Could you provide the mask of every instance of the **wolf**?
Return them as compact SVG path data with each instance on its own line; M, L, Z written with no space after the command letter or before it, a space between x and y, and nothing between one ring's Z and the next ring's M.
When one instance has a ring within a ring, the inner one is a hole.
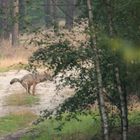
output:
M35 95L35 88L37 84L43 82L47 80L52 81L52 76L49 74L45 72L42 73L28 74L24 76L20 79L16 78L12 79L10 82L11 85L17 82L18 82L25 88L27 93L30 94L31 94L30 90L32 85L33 89L32 87L32 94Z

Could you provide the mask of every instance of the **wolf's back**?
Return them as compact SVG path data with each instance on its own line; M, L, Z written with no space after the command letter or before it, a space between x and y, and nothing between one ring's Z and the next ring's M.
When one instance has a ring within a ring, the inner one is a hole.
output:
M20 79L16 78L12 79L10 82L10 84L14 84L16 82L21 82Z
M21 83L23 82L26 83L30 83L28 84L35 82L35 78L34 78L33 74L28 74L24 76L21 78Z

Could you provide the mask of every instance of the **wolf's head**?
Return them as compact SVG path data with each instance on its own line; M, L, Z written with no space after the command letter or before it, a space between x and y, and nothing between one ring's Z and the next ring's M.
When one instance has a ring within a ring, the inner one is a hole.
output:
M44 76L46 77L44 77L46 80L53 81L53 79L52 75L48 73L45 71L44 72Z

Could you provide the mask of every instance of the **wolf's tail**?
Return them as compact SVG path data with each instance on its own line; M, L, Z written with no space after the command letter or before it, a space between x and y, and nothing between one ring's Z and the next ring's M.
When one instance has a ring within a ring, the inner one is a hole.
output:
M10 82L10 84L14 84L16 82L21 82L20 79L16 78L12 79Z

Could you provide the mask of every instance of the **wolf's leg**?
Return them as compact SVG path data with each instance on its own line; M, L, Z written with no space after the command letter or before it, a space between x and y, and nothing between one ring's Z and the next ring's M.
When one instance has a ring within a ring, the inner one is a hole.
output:
M30 94L29 91L30 90L29 87L28 83L26 81L25 85L26 93L29 94Z
M29 85L28 84L27 89L28 94L30 94L30 92L31 86Z
M26 93L28 94L28 84L24 82L21 83L24 88L26 89Z
M32 94L35 95L35 91L36 83L33 84Z

